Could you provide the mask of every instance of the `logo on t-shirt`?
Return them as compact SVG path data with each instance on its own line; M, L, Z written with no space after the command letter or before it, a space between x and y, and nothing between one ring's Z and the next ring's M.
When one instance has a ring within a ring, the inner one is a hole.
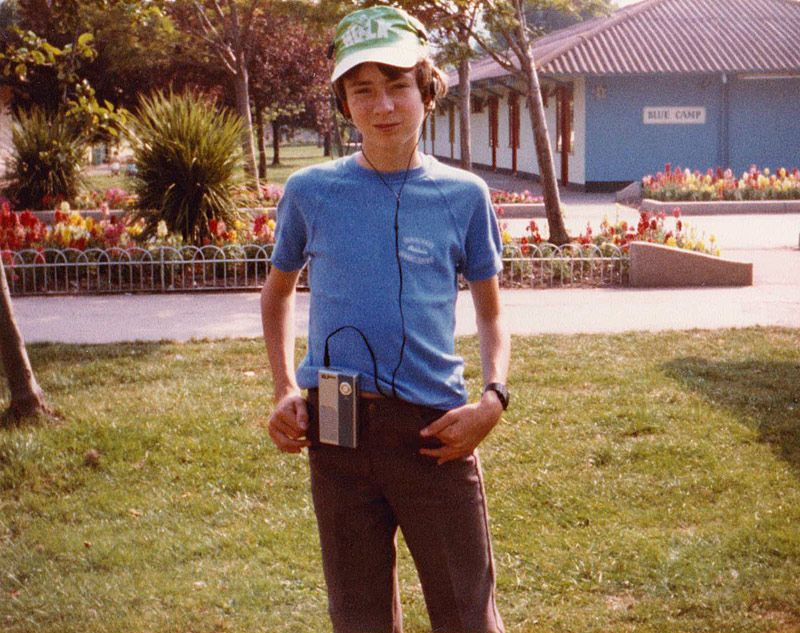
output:
M408 236L402 238L402 245L400 253L400 257L404 260L418 264L431 264L434 260L433 253L434 247L434 243L427 239L418 237Z

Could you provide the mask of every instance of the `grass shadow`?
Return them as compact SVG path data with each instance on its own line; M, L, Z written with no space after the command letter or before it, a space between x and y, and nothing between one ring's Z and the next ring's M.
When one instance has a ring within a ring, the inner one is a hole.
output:
M800 363L787 361L774 361L752 360L732 362L728 361L717 361L699 357L681 357L664 364L662 368L668 376L681 382L716 405L726 408L748 425L755 424L759 440L769 445L773 451L791 466L796 475L800 476Z

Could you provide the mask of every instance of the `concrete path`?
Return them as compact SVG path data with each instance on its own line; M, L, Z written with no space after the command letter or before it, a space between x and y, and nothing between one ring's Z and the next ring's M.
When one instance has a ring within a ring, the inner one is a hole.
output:
M737 251L734 258L754 262L755 285L743 288L672 289L581 289L507 290L501 293L510 329L514 334L643 331L776 325L800 328L800 249L778 248L769 250ZM57 341L73 343L105 343L117 341L241 337L261 336L258 292L157 295L128 295L16 298L14 302L17 318L26 342ZM475 333L473 308L468 293L461 293L457 307L457 334ZM298 293L297 334L305 335L308 324L308 293Z

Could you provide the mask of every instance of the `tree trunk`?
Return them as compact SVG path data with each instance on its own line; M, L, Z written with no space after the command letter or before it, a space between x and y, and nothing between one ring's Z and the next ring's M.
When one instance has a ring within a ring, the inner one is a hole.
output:
M460 99L460 114L459 118L460 134L460 164L463 169L468 170L472 170L471 153L471 128L470 124L471 114L471 106L470 63L468 57L460 61L458 68Z
M525 29L521 3L515 3L517 10L517 34L520 44L527 54L519 60L527 88L527 102L533 130L537 158L539 166L546 214L548 223L550 242L559 245L569 242L569 236L566 230L561 209L559 190L547 127L541 90L533 56Z
M256 134L258 141L258 174L260 179L266 180L267 172L266 154L265 149L264 134L265 132L263 118L263 108L256 106L255 113Z
M250 104L247 67L244 59L240 58L237 63L237 73L233 78L236 98L237 112L243 120L242 145L245 172L249 175L257 192L259 188L259 183L253 138L253 129Z
M280 165L280 124L278 119L273 119L271 123L272 127L272 132L273 156L272 165L276 166Z
M323 137L323 154L326 158L332 156L332 134L330 131L326 131Z
M8 408L2 415L2 420L14 422L23 418L51 412L45 401L44 394L34 375L21 334L15 320L9 289L3 264L0 257L0 353L10 392L10 403Z

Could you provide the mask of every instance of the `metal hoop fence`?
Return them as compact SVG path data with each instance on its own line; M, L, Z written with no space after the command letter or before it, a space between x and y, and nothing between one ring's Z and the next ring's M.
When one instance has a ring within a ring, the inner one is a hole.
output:
M255 289L263 286L270 268L271 244L244 244L223 246L143 247L80 250L74 249L58 249L1 251L11 294L17 296L69 294L134 293L156 293ZM549 244L526 245L511 244L504 246L501 285L507 288L537 288L623 285L627 283L629 257L619 247L570 244L560 247ZM301 288L309 287L305 270L297 285Z
M501 286L507 288L597 287L602 286L622 286L628 284L629 255L618 246L608 243L600 245L570 243L559 247L549 243L529 244L514 243L504 246L503 259L504 266L501 275Z

